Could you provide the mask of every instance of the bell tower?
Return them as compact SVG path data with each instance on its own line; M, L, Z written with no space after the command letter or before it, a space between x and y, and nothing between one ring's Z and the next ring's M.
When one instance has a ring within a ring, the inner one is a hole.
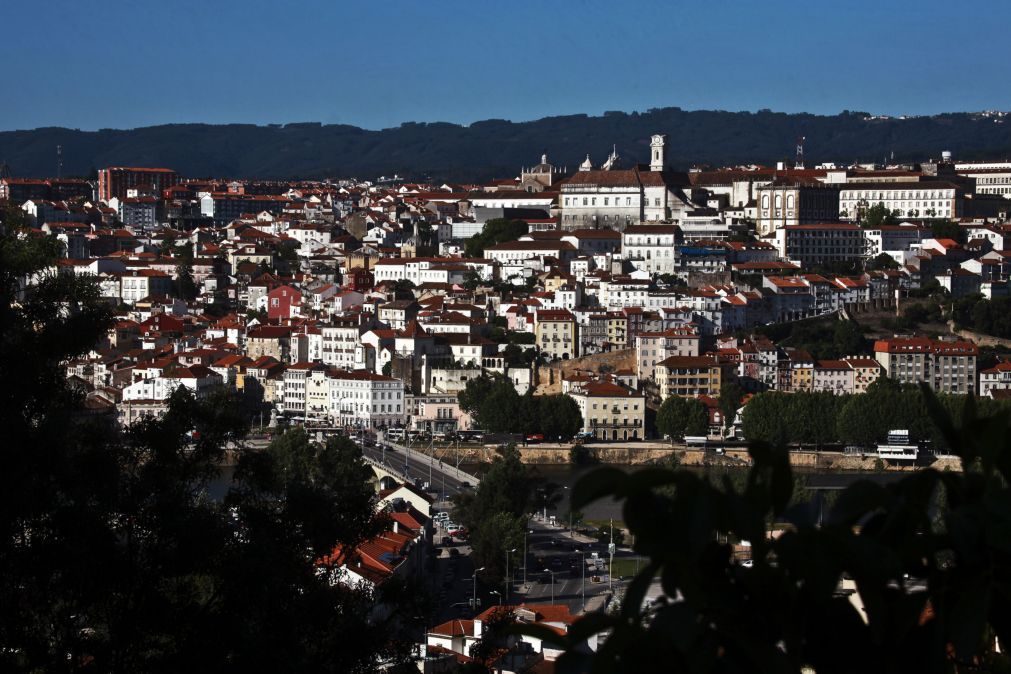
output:
M666 136L661 134L656 134L651 137L651 154L650 171L663 171L665 164L665 144Z

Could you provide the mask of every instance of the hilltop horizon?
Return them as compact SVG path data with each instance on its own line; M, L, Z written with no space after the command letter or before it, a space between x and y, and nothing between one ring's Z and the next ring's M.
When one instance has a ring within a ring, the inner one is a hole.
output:
M445 119L405 119L392 125L380 126L342 122L331 122L320 119L310 119L262 122L238 120L232 121L209 121L205 120L167 121L130 125L84 127L64 124L6 128L0 129L0 133L53 130L64 130L85 133L95 133L103 131L133 131L156 128L183 126L209 126L216 127L247 126L261 128L279 128L305 126L342 127L374 132L394 130L404 126L425 125L448 125L466 128L488 122L504 122L512 124L526 124L552 119L573 117L594 119L617 115L642 115L662 111L677 111L691 113L802 115L829 118L848 114L880 119L902 120L960 115L1009 115L1011 111L997 107L972 110L946 110L924 113L904 113L860 110L846 108L833 112L823 112L762 108L750 108L735 110L717 107L685 107L676 105L656 106L641 110L608 110L584 112L570 112L515 118L486 117L469 121L456 121Z
M959 112L925 116L890 116L847 110L835 115L775 112L770 110L735 112L670 107L628 112L608 111L600 115L581 113L518 122L489 118L464 125L447 122L407 122L377 131L346 124L294 122L263 125L239 123L227 124L177 123L126 129L79 130L59 127L0 132L0 161L6 161L13 176L40 177L56 175L56 146L61 146L63 175L88 175L100 167L113 165L166 166L190 177L238 177L267 179L376 176L396 173L414 179L475 180L516 175L520 166L534 164L545 152L554 164L574 168L589 154L596 165L614 148L626 163L647 160L649 137L656 132L669 135L671 167L683 170L696 165L730 166L792 159L797 137L805 137L805 155L810 165L822 162L915 162L938 156L942 150L951 150L957 158L992 158L1011 154L1011 126L1005 123L1006 113L999 111Z

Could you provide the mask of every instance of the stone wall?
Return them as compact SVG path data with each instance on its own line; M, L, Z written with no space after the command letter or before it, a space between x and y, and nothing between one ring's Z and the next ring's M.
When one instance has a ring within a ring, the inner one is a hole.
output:
M727 449L722 456L699 449L648 447L631 445L625 446L599 446L587 445L590 455L600 464L629 465L645 465L655 463L674 454L678 457L680 465L695 466L718 464L742 466L750 465L751 461L746 449ZM873 471L878 469L877 458L836 452L801 451L790 451L790 462L793 467L811 470L838 471ZM538 445L518 448L522 463L533 465L564 465L570 463L570 445ZM461 460L466 463L490 463L498 453L493 445L461 450ZM931 467L940 471L961 471L960 461L953 457L944 457L934 462ZM453 450L436 449L436 458L455 461ZM909 471L919 469L913 465L888 465L884 468L889 471Z
M598 372L601 365L605 365L614 370L627 369L636 370L636 357L634 348L630 348L565 360L539 367L538 378L535 394L539 395L556 394L561 393L561 381L564 376L577 370L589 370Z
M1006 348L1011 346L1011 340L1003 339L985 334L963 329L961 330L955 329L954 322L949 321L949 328L953 334L961 338L970 340L982 347L1002 347Z

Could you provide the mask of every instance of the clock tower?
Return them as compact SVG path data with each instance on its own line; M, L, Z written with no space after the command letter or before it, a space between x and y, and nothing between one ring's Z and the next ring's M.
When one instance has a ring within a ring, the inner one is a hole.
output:
M661 134L656 134L651 137L651 154L650 171L663 171L665 164L665 144L666 136Z

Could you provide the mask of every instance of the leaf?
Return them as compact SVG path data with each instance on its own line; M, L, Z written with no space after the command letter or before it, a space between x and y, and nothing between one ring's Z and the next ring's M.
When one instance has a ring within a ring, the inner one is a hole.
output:
M593 635L598 634L615 626L620 622L618 618L604 613L598 612L596 613L589 613L581 617L572 624L568 631L568 636L575 644L588 638Z
M628 586L622 604L621 610L624 617L634 619L640 614L640 609L645 596L659 567L658 563L654 561L650 563L636 575Z
M579 509L605 496L617 494L622 490L624 482L627 477L626 473L617 468L608 466L595 469L579 479L573 487L571 503L571 509Z
M645 468L626 475L616 494L617 497L627 496L638 492L645 491L677 482L678 478L676 472L665 468Z
M975 576L967 578L965 583L954 592L952 611L947 617L946 626L958 659L966 662L979 653L989 608L991 585L989 577L983 574L976 574Z
M529 636L567 650L572 642L567 635L560 635L553 629L544 625L532 623L515 623L504 628L503 631L506 634L522 636Z
M772 456L771 494L774 513L778 515L782 513L790 502L793 493L794 483L788 455L786 449L777 449L772 451Z
M967 465L976 456L960 442L959 434L949 414L940 403L936 395L926 383L920 383L920 390L922 399L932 421L942 435L948 445L963 461L963 466Z
M833 524L842 524L851 525L857 523L868 514L880 509L891 507L895 497L882 485L866 480L859 480L846 487L839 496L829 516L828 521Z

